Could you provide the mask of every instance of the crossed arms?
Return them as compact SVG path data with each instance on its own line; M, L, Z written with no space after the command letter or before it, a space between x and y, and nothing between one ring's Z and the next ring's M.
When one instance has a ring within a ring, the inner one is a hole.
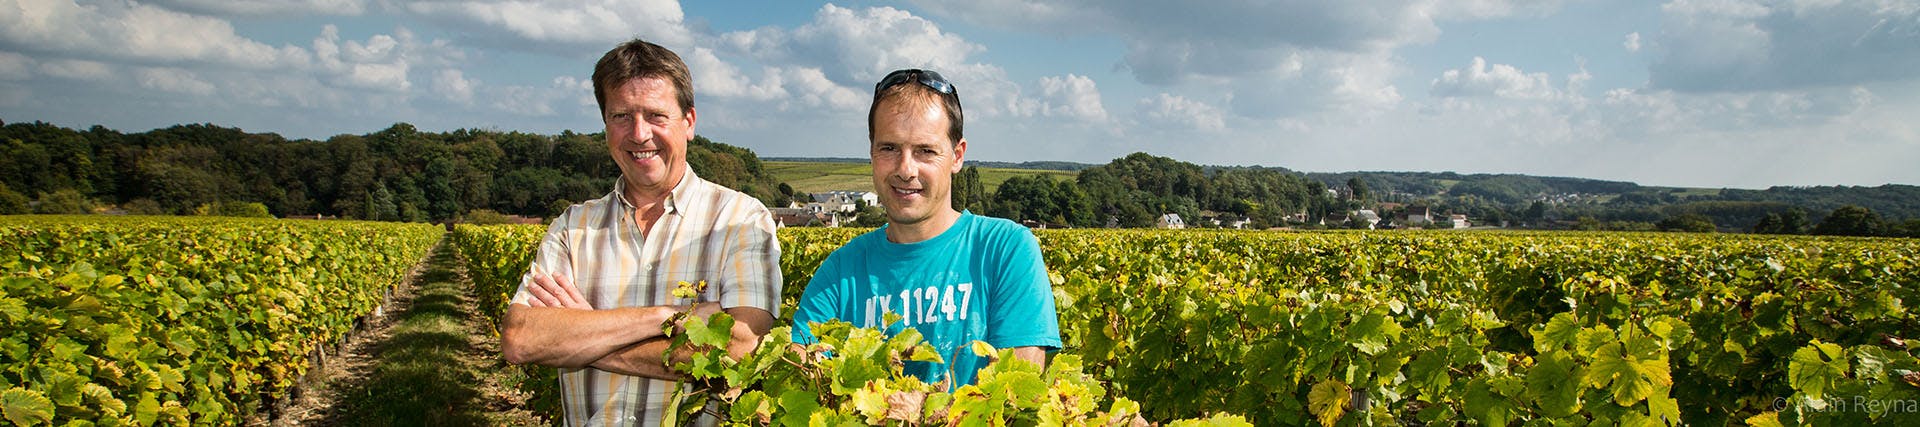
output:
M671 306L624 307L601 309L593 308L566 277L534 274L527 289L531 295L526 304L516 303L509 307L502 325L502 350L508 362L516 364L530 363L563 368L589 367L621 374L668 380L684 379L669 367L669 359L662 358L671 343L662 325L678 313L685 312L705 318L716 312L725 311L735 319L727 352L740 359L755 348L761 335L765 335L775 322L770 313L758 307L735 307L722 310L718 303ZM671 361L683 362L689 359L692 350L684 348L674 354ZM674 324L673 329L683 328L684 324Z

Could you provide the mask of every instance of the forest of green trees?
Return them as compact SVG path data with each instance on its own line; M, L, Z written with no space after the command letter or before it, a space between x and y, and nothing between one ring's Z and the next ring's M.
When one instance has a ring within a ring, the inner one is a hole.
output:
M563 133L556 135L466 129L441 133L420 131L405 122L364 135L343 134L317 142L206 124L180 125L133 134L97 126L81 131L35 121L0 126L0 214L89 212L110 207L133 214L188 214L246 216L323 216L396 221L452 221L477 212L549 217L573 203L605 195L618 173L599 134ZM1423 207L1435 214L1464 214L1478 224L1555 229L1718 231L1902 236L1920 236L1920 187L1890 184L1877 187L1777 187L1764 190L1727 189L1701 194L1624 182L1537 176L1408 172L1299 173L1284 168L1204 166L1138 152L1100 165L1048 162L1049 167L1080 170L1074 179L1058 180L1045 175L1015 176L988 193L977 168L970 166L954 177L955 206L990 215L1057 226L1086 227L1150 227L1164 214L1178 214L1191 225L1213 226L1202 218L1249 219L1251 227L1321 226L1321 219L1372 208L1390 228L1410 207ZM689 146L688 161L699 176L742 191L773 207L804 197L770 176L754 151L697 137ZM870 211L863 225L883 221ZM1325 227L1365 226L1351 221Z
M1082 169L1074 181L1056 181L1046 176L1016 177L1003 182L991 198L956 198L956 203L976 211L1002 217L1078 227L1112 226L1127 227L1152 227L1162 214L1174 213L1191 222L1203 216L1203 211L1250 218L1255 226L1283 226L1288 216L1303 211L1316 218L1328 212L1354 207L1327 195L1325 185L1281 169L1251 168L1203 168L1195 164L1138 152L1103 165ZM964 174L956 180L956 194L964 192L969 180Z
M343 134L323 141L285 139L279 135L201 124L181 125L139 133L123 133L98 126L82 131L37 122L0 125L0 213L80 213L111 204L134 214L191 214L256 203L273 216L322 215L361 219L412 221L445 221L479 209L548 218L569 204L603 196L619 174L600 135L565 132L556 136L482 130L423 132L404 122L366 135ZM688 160L701 177L745 192L770 204L786 204L787 198L749 150L696 138L689 146Z

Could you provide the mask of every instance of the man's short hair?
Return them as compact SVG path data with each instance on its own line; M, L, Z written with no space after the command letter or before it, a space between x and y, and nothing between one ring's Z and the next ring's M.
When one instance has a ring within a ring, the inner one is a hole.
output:
M603 115L605 111L606 92L614 90L616 86L634 78L661 78L670 82L676 91L677 101L683 113L693 108L693 88L689 69L679 55L664 47L637 38L621 44L605 54L596 64L592 77L595 98Z
M876 89L868 117L868 135L871 142L874 132L874 121L880 101L892 97L904 97L908 100L922 102L937 102L943 109L949 120L948 135L952 144L957 144L963 137L963 128L964 116L956 87L934 72L916 69L896 70L884 78ZM945 85L945 91L938 90L923 81L929 78L937 84ZM900 74L904 79L889 85L888 81Z

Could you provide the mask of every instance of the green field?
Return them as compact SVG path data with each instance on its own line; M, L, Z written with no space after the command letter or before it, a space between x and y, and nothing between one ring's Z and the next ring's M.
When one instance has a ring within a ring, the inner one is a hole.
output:
M864 163L805 162L787 161L767 161L762 164L778 180L788 184L797 190L805 192L820 192L838 190L872 191L871 165ZM1056 179L1074 179L1077 174L1069 171L993 168L981 168L982 180L989 192L994 191L1001 183L1014 176L1049 175Z

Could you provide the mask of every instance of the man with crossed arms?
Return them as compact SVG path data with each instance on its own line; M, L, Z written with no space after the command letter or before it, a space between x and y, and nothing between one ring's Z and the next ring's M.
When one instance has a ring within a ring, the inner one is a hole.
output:
M606 130L606 144L621 173L612 192L601 198L574 205L552 222L502 322L502 350L508 362L558 367L567 426L658 425L678 374L662 356L669 344L661 325L683 311L704 317L723 310L736 320L728 350L738 358L751 351L774 324L781 297L780 253L770 212L754 198L697 177L687 164L687 147L697 119L689 70L676 53L652 43L634 39L613 49L597 62L592 80ZM707 282L706 291L694 298L676 299L671 291L682 282ZM675 354L674 360L685 361L686 354Z

